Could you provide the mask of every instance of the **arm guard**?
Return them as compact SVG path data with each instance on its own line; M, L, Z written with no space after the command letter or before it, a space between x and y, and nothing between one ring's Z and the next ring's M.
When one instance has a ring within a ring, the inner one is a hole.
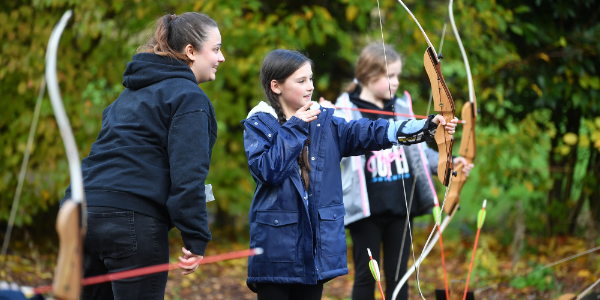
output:
M432 143L438 125L431 121L436 115L429 115L428 119L425 122L423 128L415 132L407 133L403 132L407 123L412 120L405 121L401 124L397 132L397 141L399 144L408 145L417 144L423 142Z

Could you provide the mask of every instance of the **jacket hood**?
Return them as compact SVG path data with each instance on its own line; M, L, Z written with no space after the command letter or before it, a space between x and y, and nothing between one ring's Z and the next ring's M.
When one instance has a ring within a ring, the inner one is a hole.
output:
M247 116L247 119L254 115L258 113L268 113L274 117L276 119L278 119L277 115L274 109L267 103L263 101L260 102L260 103L251 110ZM314 104L310 107L310 110L313 110L320 109L321 106L316 102L314 101L310 101Z
M190 68L184 62L174 58L159 55L151 53L141 53L133 56L132 61L128 63L123 76L123 84L127 89L137 90L151 85L167 79L176 78L182 78L190 80L196 84L198 84L194 74Z

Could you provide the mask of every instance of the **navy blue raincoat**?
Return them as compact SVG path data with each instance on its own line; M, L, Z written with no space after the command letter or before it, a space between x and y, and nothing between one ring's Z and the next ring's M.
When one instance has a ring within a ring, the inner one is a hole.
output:
M333 116L334 109L319 108L321 112L315 121L307 123L294 116L281 126L272 109L263 102L267 109L255 113L256 107L244 122L244 144L250 171L257 185L249 214L250 230L250 248L259 247L264 248L264 254L249 258L247 284L255 291L255 283L262 282L289 284L316 284L318 280L330 279L348 273L346 253L347 249L344 225L345 208L343 204L340 162L343 157L361 155L368 151L389 148L393 145L387 134L389 123L385 120L371 121L364 119L348 122L342 118ZM311 168L308 192L304 189L297 160L309 133L311 138L309 149L309 159Z

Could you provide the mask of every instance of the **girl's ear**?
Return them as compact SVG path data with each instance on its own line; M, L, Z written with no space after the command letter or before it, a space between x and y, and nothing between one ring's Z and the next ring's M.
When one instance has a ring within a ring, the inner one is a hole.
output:
M281 91L279 83L278 84L277 80L272 80L271 83L271 89L275 94L280 95L281 93Z
M189 44L185 47L184 52L186 55L192 62L193 63L196 59L194 55L196 50L194 48L191 44Z

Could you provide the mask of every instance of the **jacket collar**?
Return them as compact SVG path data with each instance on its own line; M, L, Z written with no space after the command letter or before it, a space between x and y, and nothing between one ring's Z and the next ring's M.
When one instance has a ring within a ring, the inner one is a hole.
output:
M277 120L278 118L276 113L274 109L267 103L263 101L262 101L250 111L247 116L247 119L254 115L258 113L267 113L271 115ZM316 102L312 101L313 105L310 108L310 110L315 110L320 109L321 106Z

